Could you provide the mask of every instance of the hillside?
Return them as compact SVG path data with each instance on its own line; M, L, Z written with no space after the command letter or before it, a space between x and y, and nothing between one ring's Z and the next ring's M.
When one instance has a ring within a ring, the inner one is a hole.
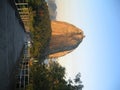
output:
M49 47L49 43L51 36L51 24L49 15L47 3L43 0L39 0L33 1L32 0L29 2L29 6L31 7L29 7L31 11L31 31L33 43L32 47L31 52L32 57L40 60L40 61L44 60L47 57L46 52L46 48L48 51Z
M42 0L40 0L36 2L29 2L30 8L32 8L31 13L32 11L33 18L31 22L32 22L31 32L32 34L33 46L31 50L32 57L38 59L42 61L46 58L55 58L63 56L69 53L75 49L81 42L84 36L83 33L84 32L80 29L71 24L65 22L57 21L50 21L50 14L48 10L48 7L46 2ZM55 3L54 2L54 0L53 1L51 0L51 2ZM50 3L50 1L48 2Z

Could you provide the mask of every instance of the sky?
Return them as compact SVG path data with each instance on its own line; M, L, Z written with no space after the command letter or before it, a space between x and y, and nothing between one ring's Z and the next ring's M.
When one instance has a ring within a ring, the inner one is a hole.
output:
M78 48L77 48L71 53L63 57L59 58L59 62L64 66L66 67L66 72L67 78L71 77L72 79L79 71L81 74L81 79L83 83L84 87L83 90L120 90L120 1L118 0L56 0L57 6L57 20L61 21L65 21L69 23L73 24L83 30L86 37L84 39Z

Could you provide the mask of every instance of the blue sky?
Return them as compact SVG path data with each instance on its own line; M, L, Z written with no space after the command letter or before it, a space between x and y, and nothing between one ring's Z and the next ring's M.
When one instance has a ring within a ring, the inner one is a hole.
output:
M84 85L84 89L82 90L120 90L120 40L120 1L118 0L56 0L57 2L58 7L57 11L58 13L57 20L65 21L71 23L80 28L83 30L86 37L84 39L77 49L76 49L71 53L59 59L61 64L66 67L67 73L67 77L74 77L77 72L81 72L82 78L81 76L81 81L82 79Z

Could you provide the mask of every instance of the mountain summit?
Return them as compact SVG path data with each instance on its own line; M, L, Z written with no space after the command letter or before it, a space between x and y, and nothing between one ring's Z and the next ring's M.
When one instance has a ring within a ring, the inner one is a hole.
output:
M49 57L51 58L55 58L63 56L71 52L72 51L80 44L84 37L83 32L82 30L78 28L71 24L65 22L57 21L51 21L52 33L51 41L50 42L50 46Z

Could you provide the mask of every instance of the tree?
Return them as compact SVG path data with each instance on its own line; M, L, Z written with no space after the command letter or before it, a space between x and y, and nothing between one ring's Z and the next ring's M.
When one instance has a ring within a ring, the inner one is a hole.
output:
M82 82L80 79L81 75L79 72L75 77L74 81L76 85L74 86L75 90L82 90L83 87Z
M47 65L43 63L39 64L39 63L34 64L31 69L31 73L30 76L31 74L30 82L31 80L29 87L28 85L27 90L82 90L83 86L84 85L81 85L80 77L80 73L77 74L75 80L74 78L74 82L77 84L73 85L73 82L70 78L67 82L65 79L65 68L58 64L60 63L52 61L48 64L50 65Z
M45 61L43 60L47 57L48 53L47 52L49 48L49 44L51 36L51 24L50 20L49 15L47 4L45 1L46 0L29 0L29 7L31 11L30 13L32 13L31 16L32 14L31 18L32 18L30 22L31 24L31 31L30 29L32 36L33 45L32 47L30 51L31 51L31 55L33 58L37 58L37 60L42 61L40 62Z

